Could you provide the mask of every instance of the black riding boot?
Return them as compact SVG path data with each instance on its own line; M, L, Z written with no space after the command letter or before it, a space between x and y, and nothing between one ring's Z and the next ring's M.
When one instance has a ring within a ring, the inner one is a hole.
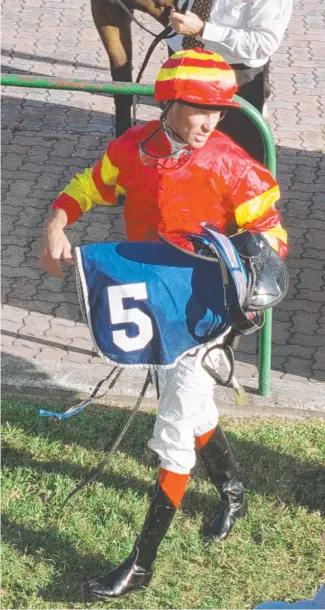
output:
M114 95L115 109L115 137L117 138L131 127L131 111L133 96L129 95L118 94ZM132 82L132 69L131 64L126 64L125 66L117 68L112 68L111 71L113 81Z
M101 598L105 598L118 597L130 592L135 589L148 586L153 574L153 570L152 565L156 558L157 550L167 531L174 515L176 511L175 507L159 484L158 484L151 502L149 509L141 534L137 539L131 553L124 562L106 574L98 578L93 579L87 584L92 595Z
M244 489L243 485L238 478L238 469L232 451L225 435L219 425L206 444L200 449L199 454L209 477L220 493L221 499L221 507L211 523L206 525L203 532L205 537L217 540L224 540L229 534L236 520L247 514L247 504L245 498Z

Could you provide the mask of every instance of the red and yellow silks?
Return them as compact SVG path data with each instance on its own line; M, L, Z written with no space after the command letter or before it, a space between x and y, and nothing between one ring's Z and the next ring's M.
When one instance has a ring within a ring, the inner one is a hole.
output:
M228 137L218 131L214 131L203 148L193 150L186 163L177 169L148 166L142 163L139 153L139 142L145 139L157 129L159 121L151 121L145 125L132 128L119 138L110 143L105 154L92 170L88 169L82 174L78 174L64 190L54 204L54 208L65 208L70 224L95 204L113 205L119 194L126 194L124 213L127 236L130 241L159 241L159 233L172 232L201 232L202 220L213 222L223 233L229 235L244 229L262 233L281 256L285 256L287 249L287 235L281 224L281 218L274 205L280 196L278 186L267 169L252 159ZM169 153L170 145L163 131L159 131L148 143L149 152L161 156Z
M274 204L280 197L279 187L276 185L270 189L239 205L235 211L236 224L243 229L251 230L257 232L261 232L271 245L281 256L285 255L287 247L287 234L279 221L279 215L274 206Z
M88 168L81 174L77 174L67 186L60 194L53 206L53 209L62 208L66 211L70 224L75 221L78 217L87 212L92 208L93 204L102 205L112 205L116 203L117 196L120 194L125 194L125 190L117 184L119 169L113 165L108 157L106 152L103 156L92 169Z

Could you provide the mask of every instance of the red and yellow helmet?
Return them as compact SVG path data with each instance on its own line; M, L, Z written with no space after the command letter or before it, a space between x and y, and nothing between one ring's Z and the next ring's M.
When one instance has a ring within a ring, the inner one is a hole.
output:
M234 72L221 56L215 53L197 47L193 49L176 52L163 64L158 73L156 80L154 97L157 102L163 102L171 100L181 100L191 104L205 106L232 106L239 107L238 103L234 101L233 97L237 90L236 78Z

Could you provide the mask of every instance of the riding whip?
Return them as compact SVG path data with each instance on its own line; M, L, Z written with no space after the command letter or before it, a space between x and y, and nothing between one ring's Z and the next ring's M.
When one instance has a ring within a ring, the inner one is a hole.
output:
M148 386L152 381L152 377L156 375L156 371L152 374L149 369L146 378L144 384L136 402L123 428L118 436L115 441L113 445L104 458L97 467L83 482L79 484L69 493L67 497L63 503L62 509L72 497L97 477L112 456L118 448L132 422L141 404L147 390Z

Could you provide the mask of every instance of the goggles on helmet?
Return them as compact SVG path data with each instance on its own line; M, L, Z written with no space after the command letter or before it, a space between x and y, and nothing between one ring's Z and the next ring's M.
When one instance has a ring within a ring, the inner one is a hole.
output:
M178 169L184 166L190 158L192 151L190 150L186 150L163 157L154 155L151 153L146 153L143 149L143 142L141 142L139 146L140 152L140 158L143 163L148 166L153 167L158 167L166 169Z
M140 142L138 146L139 148L140 160L146 165L152 167L158 167L166 169L177 169L183 166L189 159L194 149L189 148L185 148L171 153L167 155L157 155L151 152L146 149L146 145L153 137L159 130L163 128L162 126L158 126L160 127L157 129L144 140Z

